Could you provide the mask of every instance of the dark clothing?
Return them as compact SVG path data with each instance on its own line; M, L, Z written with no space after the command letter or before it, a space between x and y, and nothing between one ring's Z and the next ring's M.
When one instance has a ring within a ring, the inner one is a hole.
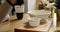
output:
M13 6L16 5L20 5L20 6L25 3L24 2L23 0L15 0L17 1L13 4L8 0L6 1Z
M20 6L25 3L24 2L23 0L15 0L17 1L13 4L8 0L7 1L8 3L13 6L12 12L11 10L12 14L13 15L15 11L15 7L14 6L16 5L20 5Z
M5 0L11 5L14 6L9 0Z
M0 0L0 4L1 4L1 0Z
M15 5L20 5L20 7L23 3L24 5L24 1L22 0L17 0L15 3Z
M55 1L53 0L49 0L49 3L53 3Z
M60 0L56 0L55 4L56 3L55 7L56 6L59 10L60 8Z

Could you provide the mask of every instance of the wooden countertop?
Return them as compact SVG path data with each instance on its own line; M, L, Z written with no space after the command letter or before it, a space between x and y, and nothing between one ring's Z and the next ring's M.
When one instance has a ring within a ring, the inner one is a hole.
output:
M24 16L22 20L18 20L22 23L18 24L17 25L15 29L21 30L25 30L36 31L46 31L44 32L48 31L52 23L52 19L48 19L48 22L47 23L43 25L39 25L38 27L34 28L27 28L23 27L26 25L23 23L27 22L27 20L29 16L28 14L24 14Z
M0 31L4 31L8 30L12 27L13 28L14 26L14 29L22 30L26 30L37 31L45 31L49 30L51 25L57 26L56 25L56 20L55 22L56 18L55 20L56 17L54 17L53 21L51 21L49 20L47 24L48 25L41 25L35 28L31 28L27 29L29 28L24 28L24 25L26 24L22 24L26 22L29 16L28 14L24 14L24 16L22 20L15 20L17 19L16 16L17 15L15 15L10 18L11 22L11 25L9 21L7 22L6 20L7 24L5 23L6 24L1 23L4 25L0 25ZM53 23L53 24L50 23L54 22ZM56 16L55 14L54 16ZM25 20L25 21L24 22L24 20ZM45 26L45 27L44 28L44 26ZM4 28L4 29L3 30L3 28Z

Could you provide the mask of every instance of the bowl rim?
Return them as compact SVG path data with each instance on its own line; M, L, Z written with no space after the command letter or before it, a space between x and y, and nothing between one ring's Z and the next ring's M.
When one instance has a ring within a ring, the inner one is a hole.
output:
M35 11L33 10L32 11L28 11L28 14L35 15L47 15L51 14L51 11L44 11L49 13L44 14L36 14L32 13ZM34 10L36 11L40 11L41 10ZM41 12L43 13L42 9Z

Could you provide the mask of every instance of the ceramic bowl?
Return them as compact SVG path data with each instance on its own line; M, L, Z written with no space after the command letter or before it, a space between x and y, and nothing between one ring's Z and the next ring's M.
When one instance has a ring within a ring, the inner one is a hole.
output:
M41 19L39 18L33 17L32 16L30 20L29 18L29 22L28 22L30 26L39 26L40 22Z
M43 18L48 18L48 17L51 13L51 11L39 10L31 10L33 11L28 11L28 13L30 16L31 17L37 17L40 18L38 17Z

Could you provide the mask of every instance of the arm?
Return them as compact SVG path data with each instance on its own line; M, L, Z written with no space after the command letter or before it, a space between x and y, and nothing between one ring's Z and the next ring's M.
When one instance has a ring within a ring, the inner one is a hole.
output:
M5 1L1 6L0 4L0 23L3 19L4 21L5 16L11 11L12 6L9 4L7 4L9 3Z
M16 1L17 0L6 0L9 4L14 5Z

